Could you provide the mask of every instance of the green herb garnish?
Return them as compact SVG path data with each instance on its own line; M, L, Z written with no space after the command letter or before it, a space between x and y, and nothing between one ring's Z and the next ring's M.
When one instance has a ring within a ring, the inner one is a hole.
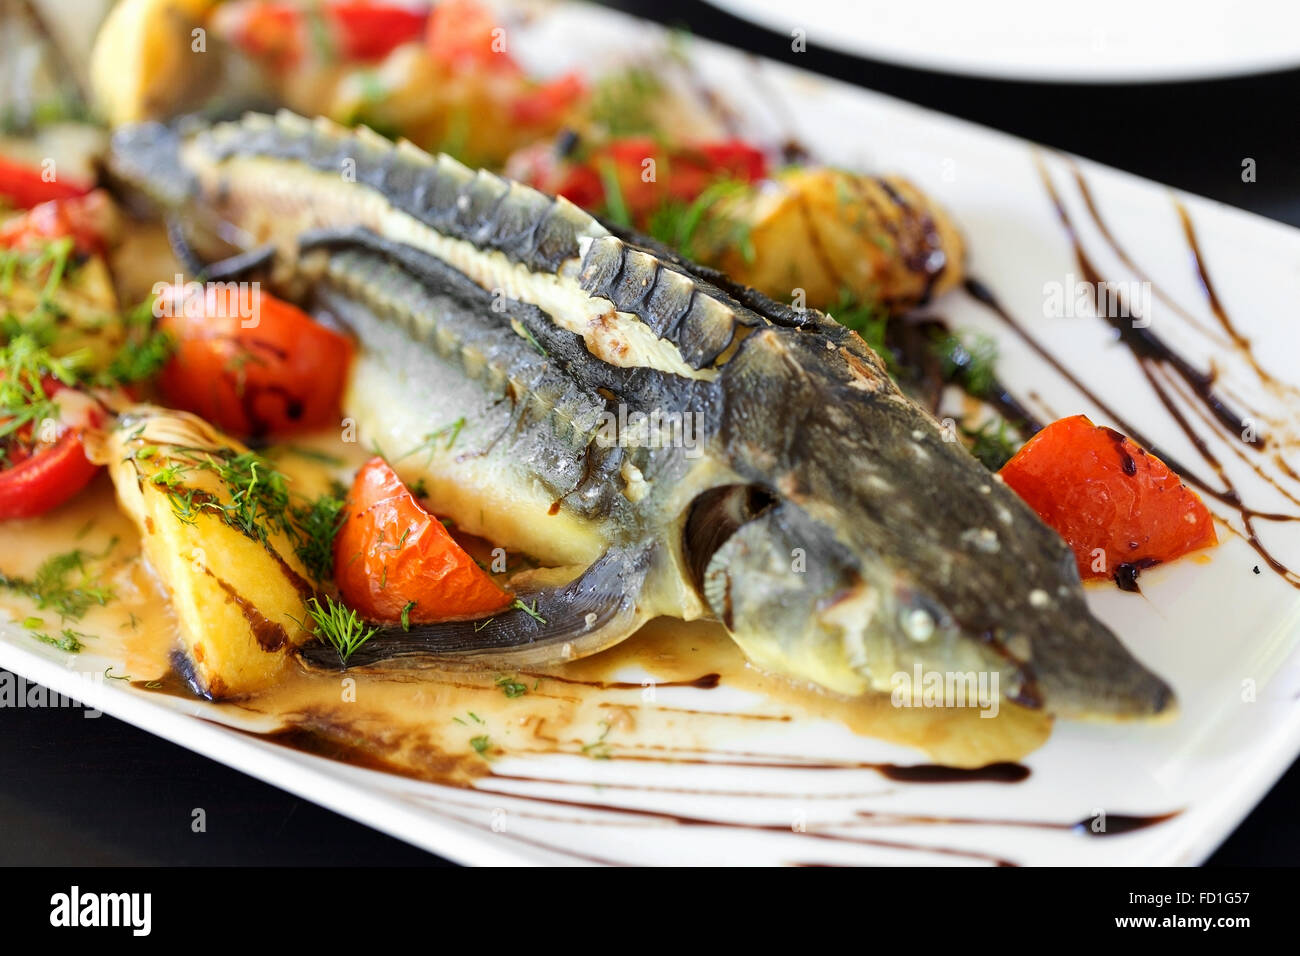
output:
M581 753L594 759L610 759L611 755L610 747L605 741L611 729L610 721L602 720L600 724L602 728L601 734L593 741L582 745Z
M1018 444L1013 435L1008 433L1008 427L1005 419L988 420L977 427L969 428L963 425L960 430L970 441L970 452L992 472L998 472L1017 451Z
M332 576L334 563L333 542L346 517L346 489L337 483L332 491L319 497L304 505L295 505L290 508L290 513L297 531L294 551L312 576L320 582Z
M118 539L114 538L103 553L96 554L80 549L53 555L42 562L31 580L11 577L0 571L0 586L24 595L35 601L39 610L55 610L64 619L79 620L91 606L105 606L114 596L113 589L98 584L88 565L92 561L103 560L116 546Z
M430 453L430 460L444 435L446 439L445 449L450 451L466 423L466 418L463 416L455 421L432 432L426 434L419 444L396 460L400 461L426 448Z
M507 698L513 699L522 696L527 693L528 689L526 685L511 678L503 675L496 680L496 686L500 687Z
M155 327L152 300L148 300L125 315L123 319L127 333L125 342L112 358L105 369L95 377L95 384L106 386L133 384L151 379L158 374L174 352L175 341L168 333Z
M520 610L526 613L540 623L545 624L547 623L546 619L536 611L536 599L531 607L523 602L521 599L516 598L512 604L512 608Z
M647 225L650 235L672 248L687 259L700 258L702 247L737 247L746 262L752 263L755 255L750 223L725 211L720 204L726 199L742 195L751 185L741 180L721 179L707 187L691 202L671 198L661 204L651 215Z
M941 361L944 381L954 381L973 397L982 399L990 393L997 381L995 370L997 355L996 343L990 336L982 334L965 337L952 332L937 337L934 346L935 353Z
M661 99L663 85L659 77L650 69L638 65L610 74L597 81L592 90L588 112L592 122L599 125L612 137L624 137L657 132L657 125L653 119L654 108Z
M599 158L596 163L604 195L605 214L615 224L631 228L632 219L624 198L621 185L618 179L617 168L613 161L607 158Z
M307 611L313 625L310 629L321 639L335 648L339 655L341 662L345 668L351 656L377 632L377 628L368 627L355 611L336 601L332 597L326 596L324 606L316 597L308 598Z
M887 333L890 317L887 310L873 301L857 299L847 291L842 292L838 303L828 313L840 324L858 333L868 345L882 358L890 375L896 377L899 371L897 357L887 342Z

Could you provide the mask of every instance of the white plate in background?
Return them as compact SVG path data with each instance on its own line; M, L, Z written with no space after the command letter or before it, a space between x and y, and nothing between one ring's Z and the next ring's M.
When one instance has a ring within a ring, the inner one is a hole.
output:
M1090 0L1086 2L1043 2L1039 0L925 0L915 3L892 0L803 0L794 6L782 0L707 0L711 4L789 37L801 29L808 43L904 66L976 76L1019 80L1093 83L1189 80L1257 73L1300 66L1300 6L1288 0L1269 0L1245 6L1212 0Z

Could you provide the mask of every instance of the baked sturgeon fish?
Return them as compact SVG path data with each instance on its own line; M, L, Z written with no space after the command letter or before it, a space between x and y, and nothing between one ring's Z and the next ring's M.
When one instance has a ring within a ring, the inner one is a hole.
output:
M179 221L235 237L242 264L270 262L272 280L352 329L360 345L344 411L408 481L425 479L429 496L459 527L558 569L550 585L522 595L533 614L518 608L485 620L385 629L352 657L353 666L517 666L547 664L591 654L625 639L654 615L718 619L755 666L847 696L892 690L895 674L989 672L1005 699L1072 719L1148 718L1173 711L1175 695L1088 612L1072 553L1057 534L891 382L879 357L858 336L817 311L788 308L633 234L621 233L566 201L370 133L283 113L176 132L157 123L124 127L115 136L110 165L117 177L147 192Z

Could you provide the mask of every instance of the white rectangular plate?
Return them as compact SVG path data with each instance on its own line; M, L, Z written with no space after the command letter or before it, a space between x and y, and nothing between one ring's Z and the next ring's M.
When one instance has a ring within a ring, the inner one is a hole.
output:
M927 762L923 754L855 735L831 722L735 722L708 740L708 753L734 755L721 762L595 760L579 755L502 758L474 788L446 787L350 766L280 747L200 718L209 705L142 692L118 681L86 678L120 662L86 652L70 659L10 627L0 633L0 665L147 730L423 848L467 864L567 863L720 864L853 863L1191 864L1205 859L1300 752L1300 593L1270 571L1244 541L1224 530L1208 564L1185 560L1144 574L1142 596L1092 588L1089 604L1138 656L1175 687L1182 706L1178 721L1160 726L1057 725L1047 744L1024 760L1031 776L1019 784L918 785L886 778L864 764ZM1033 145L875 94L694 40L687 46L701 82L725 97L751 135L770 144L794 137L834 165L907 175L951 212L970 244L970 268L1047 349L1145 434L1183 461L1201 463L1132 360L1099 318L1044 318L1047 285L1078 277L1073 252L1038 174ZM1265 368L1282 381L1299 382L1300 328L1289 316L1300 297L1300 232L1205 200L1183 196L1220 298ZM1138 279L1093 227L1070 171L1077 164L1114 236L1161 287L1205 328L1217 327L1193 268L1170 190L1084 161L1042 153L1090 256L1112 280ZM611 67L633 55L651 55L665 39L660 28L600 9L564 4L529 6L530 16L510 18L511 51L540 72ZM955 327L983 330L999 339L1003 380L1057 415L1085 412L1101 423L1116 424L972 298L957 291L929 307ZM1213 356L1221 386L1258 414L1261 432L1296 441L1297 396L1264 388L1254 368L1156 299L1155 329L1204 367ZM715 690L663 689L652 703L629 696L632 708L763 709L754 695L724 687ZM1216 437L1211 440L1245 499L1261 511L1296 509ZM1300 564L1300 524L1260 523L1260 536L1285 563ZM1175 813L1169 820L1121 835L1119 816ZM1070 824L1101 819L1112 820L1107 839ZM1277 476L1269 454L1246 457ZM1235 512L1210 503L1237 528Z

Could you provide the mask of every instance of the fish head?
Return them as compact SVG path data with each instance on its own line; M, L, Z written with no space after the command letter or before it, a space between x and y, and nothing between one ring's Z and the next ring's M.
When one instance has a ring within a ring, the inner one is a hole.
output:
M716 487L695 498L685 526L687 564L706 603L756 665L849 695L896 690L923 675L972 675L1001 698L1063 717L1104 720L1172 714L1175 696L1165 683L1135 659L1086 605L1074 557L1065 542L992 473L975 463L954 432L898 392L876 355L854 334L829 339L792 330L765 329L750 336L727 369L717 448L742 480Z

